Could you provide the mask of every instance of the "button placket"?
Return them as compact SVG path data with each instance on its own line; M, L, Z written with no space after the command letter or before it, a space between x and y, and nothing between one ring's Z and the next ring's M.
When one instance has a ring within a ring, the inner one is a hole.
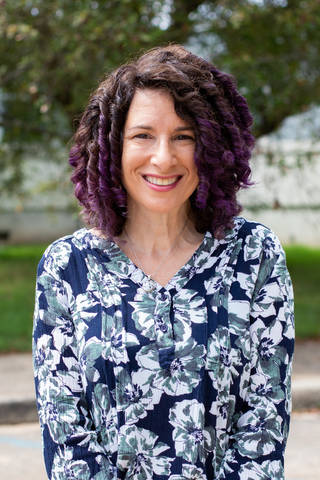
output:
M169 293L160 292L156 297L156 304L154 314L155 327L156 337L156 341L159 347L167 347L172 345L173 341L173 333L172 326L170 321L170 317L171 297Z

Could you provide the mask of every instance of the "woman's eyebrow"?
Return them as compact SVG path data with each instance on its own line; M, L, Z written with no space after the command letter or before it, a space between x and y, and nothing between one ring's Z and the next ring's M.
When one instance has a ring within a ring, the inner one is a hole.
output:
M136 125L134 126L133 126L129 128L128 127L128 131L135 129L139 129L152 130L152 127L151 126L143 125Z
M182 127L178 127L174 130L177 131L190 131L194 132L194 128L190 126L180 126Z
M152 130L153 128L153 127L146 125L136 125L129 128L128 127L128 131L135 129L139 129ZM194 128L193 128L190 126L182 126L177 128L174 130L178 132L183 131L190 131L194 132Z

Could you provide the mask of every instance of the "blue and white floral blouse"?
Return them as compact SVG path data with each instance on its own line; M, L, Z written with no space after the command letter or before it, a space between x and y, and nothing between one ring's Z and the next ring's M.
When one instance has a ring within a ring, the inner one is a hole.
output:
M164 287L148 280L147 276L128 259L115 243L98 237L86 229L82 229L53 243L45 252L38 269L34 331L34 366L38 408L43 437L45 462L49 478L56 480L150 480L283 480L283 455L288 432L291 403L290 379L294 337L292 288L282 248L276 236L265 226L237 217L233 228L222 241L208 233L192 257Z

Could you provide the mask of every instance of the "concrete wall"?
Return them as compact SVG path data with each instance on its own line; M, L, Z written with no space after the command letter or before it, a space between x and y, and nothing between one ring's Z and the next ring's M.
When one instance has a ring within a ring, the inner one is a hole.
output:
M320 245L320 145L309 141L298 142L294 140L274 140L260 139L251 163L255 185L239 193L240 203L245 207L242 215L249 219L263 223L273 229L283 243L294 243L312 245ZM80 220L70 207L75 205L72 187L68 179L70 174L65 164L46 163L44 171L43 162L36 159L26 160L26 191L31 192L23 198L19 197L8 198L0 194L0 243L47 243L77 229L82 225ZM49 191L44 185L49 177L54 187ZM297 160L301 156L301 166L297 168ZM302 158L308 152L308 158Z
M241 215L250 220L259 222L271 228L278 236L284 245L294 244L307 245L316 247L320 247L320 210L316 211L312 210L304 210L300 211L292 210L263 210L256 212L248 211L245 208Z
M36 243L48 243L60 237L71 233L81 227L81 222L74 213L60 211L58 212L34 211L24 211L20 212L0 212L0 244L13 244Z
M82 227L82 223L75 214L67 212L57 212L53 213L43 212L26 212L0 213L0 244L48 243L62 236L69 234ZM279 237L284 244L303 244L313 246L320 246L320 211L308 210L299 211L273 210L262 210L255 212L246 209L240 214L249 220L260 222L272 229Z

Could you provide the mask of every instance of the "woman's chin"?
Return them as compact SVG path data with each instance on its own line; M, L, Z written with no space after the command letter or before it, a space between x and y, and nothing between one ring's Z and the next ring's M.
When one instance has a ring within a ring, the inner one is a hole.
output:
M183 203L176 201L171 201L169 202L165 200L159 201L160 200L142 203L138 202L130 201L128 203L129 214L131 210L137 213L143 213L151 215L151 214L158 215L170 215L181 214L183 211L188 210L189 203L189 199L188 199Z

